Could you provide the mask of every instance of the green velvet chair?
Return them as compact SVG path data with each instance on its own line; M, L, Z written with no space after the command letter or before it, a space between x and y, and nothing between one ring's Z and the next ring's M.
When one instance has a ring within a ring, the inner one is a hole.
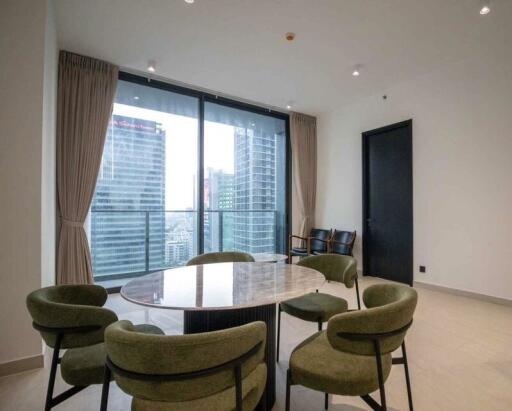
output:
M322 330L322 324L327 321L334 315L345 312L348 308L348 304L346 300L329 294L321 293L317 292L308 294L281 302L278 308L278 321L277 350L276 359L279 363L280 333L281 312L283 311L290 315L306 321L318 323L318 331ZM307 267L318 271L324 275L327 281L332 281L342 283L348 288L356 287L358 310L360 306L359 290L357 276L357 262L353 257L341 255L329 254L322 255L305 257L296 264L299 266Z
M215 263L234 262L255 262L254 258L248 253L233 251L228 252L215 252L198 255L187 262L187 266L207 264Z
M45 411L49 410L88 386L94 384L102 384L104 379L104 367L106 355L103 342L105 328L118 320L116 314L110 310L102 307L106 301L108 296L106 291L103 287L95 285L64 285L44 288L34 291L27 296L26 302L28 310L33 320L33 327L40 332L42 337L48 346L53 348L53 353L45 406ZM53 398L57 367L60 363L61 369L61 375L64 381L73 387ZM142 332L158 334L164 334L159 328L151 325L140 325L136 328ZM59 357L61 349L67 349L63 356Z
M286 411L290 411L290 386L296 384L325 393L325 409L328 409L328 394L348 396L359 396L374 410L387 410L384 384L388 377L393 363L404 365L409 405L409 410L413 409L412 396L404 337L411 324L417 301L417 294L414 289L404 285L394 284L381 284L368 287L363 294L363 302L368 309L343 313L332 317L325 332L318 332L298 345L292 353L287 374L286 403ZM393 359L391 353L402 346L402 357ZM368 394L380 390L380 404Z
M229 329L204 333L165 336L144 334L137 331L129 321L119 321L109 326L105 333L105 341L107 357L103 398L108 397L109 374L112 373L117 384L125 392L133 397L131 411L202 411L206 410L225 411L252 411L257 405L265 388L267 371L264 360L266 333L266 325L262 322L255 322ZM101 411L106 411L107 406L106 400L102 400Z

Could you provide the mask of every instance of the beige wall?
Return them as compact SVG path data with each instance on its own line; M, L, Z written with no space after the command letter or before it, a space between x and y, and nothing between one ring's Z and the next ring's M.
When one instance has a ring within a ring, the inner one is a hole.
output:
M427 282L504 298L512 299L512 267L510 260L512 247L512 48L504 54L487 50L471 56L465 61L441 67L438 71L381 91L377 94L345 107L336 108L320 117L317 207L317 225L356 230L361 234L361 132L411 118L413 122L414 228L414 248L415 280ZM355 255L361 262L361 236L356 243ZM427 266L427 274L418 273L419 264ZM387 100L382 99L383 94L389 95ZM364 75L355 81L364 81Z
M45 181L52 178L54 163L53 142L54 118L50 107L47 112L43 109L44 103L53 104L54 72L56 65L53 51L46 58L47 75L45 75L45 50L47 11L48 1L26 0L8 0L2 2L2 11L0 15L0 65L0 86L2 99L0 113L0 215L0 270L1 276L0 299L0 327L2 331L0 345L0 364L41 354L42 346L40 337L32 330L31 321L25 307L25 297L32 290L40 287L42 282L42 262L46 270L52 270L52 246L42 247L42 237L52 242L52 235L46 224L42 225L42 210L45 215L54 215L52 193L52 183L43 182L43 173ZM48 39L55 51L55 36L49 34ZM42 185L48 191L42 196Z
M41 286L55 285L56 260L55 256L56 240L56 113L57 91L58 56L57 35L53 3L49 2L48 6L45 39L44 77L43 92L43 132L42 155L42 168L41 181L42 187L41 198L41 246L42 250L41 261Z

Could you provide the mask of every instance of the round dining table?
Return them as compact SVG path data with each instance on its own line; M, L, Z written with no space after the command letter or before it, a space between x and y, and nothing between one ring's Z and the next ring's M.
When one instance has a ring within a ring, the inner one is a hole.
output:
M257 410L271 410L275 402L276 390L275 382L276 336L276 303L314 291L324 284L326 278L320 273L312 269L295 265L254 262L256 263L220 263L181 267L155 272L132 280L121 288L121 296L132 303L158 308L180 310L184 311L184 334L212 331L233 327L256 321L264 321L267 326L266 352L265 359L267 366L267 379L266 388Z

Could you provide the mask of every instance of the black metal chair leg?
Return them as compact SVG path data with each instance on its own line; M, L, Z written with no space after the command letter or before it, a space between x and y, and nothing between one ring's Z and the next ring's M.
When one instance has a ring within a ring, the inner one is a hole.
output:
M237 365L236 367L235 365L235 373L236 395L236 406L235 410L238 411L242 411L242 378L241 365Z
M387 411L385 391L384 385L384 381L382 365L381 358L380 343L378 340L374 340L374 344L376 355L377 370L378 374L379 388L381 400L381 411Z
M329 398L329 394L327 393L325 393L325 397L324 406L325 410L328 410Z
M279 360L280 342L280 338L281 318L281 312L282 310L280 304L278 306L278 317L277 334L276 361L278 364Z
M287 370L286 389L286 398L285 411L290 411L290 398L291 378L291 370L289 369Z
M318 331L322 331L323 325L322 321L320 320L318 320Z
M409 408L410 411L413 411L413 407L412 394L410 378L409 374L407 356L406 351L405 342L406 341L402 342L402 351L404 363L405 376L406 380L407 392L408 396Z
M52 362L51 364L49 380L45 405L45 411L50 411L52 407L53 394L55 382L57 367L59 363L59 356L60 348L62 340L62 334L56 334L56 340L52 357Z
M107 411L110 382L111 376L111 372L110 368L106 365L105 364L104 378L102 390L102 394L101 401L100 411Z
M358 279L356 275L355 282L355 284L357 300L358 310L361 310L360 294L359 291Z

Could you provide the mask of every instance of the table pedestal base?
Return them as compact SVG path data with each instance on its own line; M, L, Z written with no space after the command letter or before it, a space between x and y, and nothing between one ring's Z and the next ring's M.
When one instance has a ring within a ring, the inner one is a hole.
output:
M213 331L229 328L249 323L255 321L262 321L266 323L267 327L267 335L265 360L267 365L267 378L266 387L261 399L256 409L263 411L270 411L275 403L276 389L276 373L275 369L276 365L275 359L276 351L275 325L276 313L276 304L237 309L202 311L184 311L184 333L186 334Z

